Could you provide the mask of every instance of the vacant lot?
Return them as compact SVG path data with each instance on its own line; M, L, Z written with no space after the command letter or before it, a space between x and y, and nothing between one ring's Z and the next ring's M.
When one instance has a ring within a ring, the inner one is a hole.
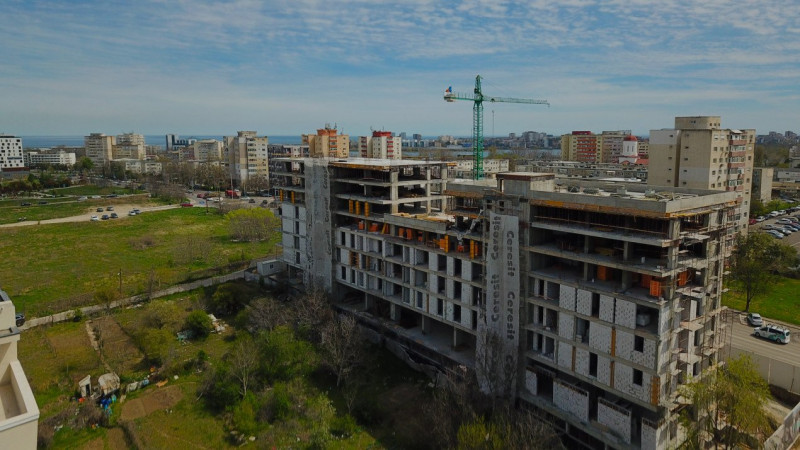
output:
M35 199L20 199L0 201L0 224L9 224L16 223L22 219L29 221L36 221L82 215L99 207L122 204L134 204L140 207L145 207L158 205L162 202L152 202L146 194L140 194L114 198L88 199L84 201L78 201L76 197L66 197ZM23 203L30 203L30 206L22 206ZM39 202L46 202L44 205Z
M0 251L4 256L0 262L3 289L11 296L18 310L31 317L100 302L110 297L133 295L202 276L204 270L267 255L274 251L274 242L242 243L229 240L227 224L223 216L200 208L182 208L163 211L155 211L115 221L67 223L0 229Z

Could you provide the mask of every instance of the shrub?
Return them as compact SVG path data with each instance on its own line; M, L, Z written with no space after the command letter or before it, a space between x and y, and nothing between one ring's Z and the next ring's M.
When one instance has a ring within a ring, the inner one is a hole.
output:
M212 322L208 314L201 310L194 310L187 316L185 324L186 329L194 333L195 336L202 339L209 335L212 327Z
M341 438L347 438L358 432L359 428L355 418L349 414L348 415L335 417L331 422L330 429L331 434L335 435Z

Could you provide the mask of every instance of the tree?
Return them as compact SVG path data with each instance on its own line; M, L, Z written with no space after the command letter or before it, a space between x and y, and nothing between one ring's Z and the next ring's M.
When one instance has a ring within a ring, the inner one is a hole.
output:
M682 386L682 393L690 406L681 411L680 420L686 432L688 448L705 448L705 444L710 441L723 444L727 448L738 448L745 444L750 445L751 436L767 432L769 425L769 416L764 406L771 397L767 383L759 374L755 365L748 355L744 354L737 358L728 360L727 365L717 368L712 368L701 377Z
M280 226L280 220L270 210L259 208L243 208L230 211L225 216L227 221L230 234L233 239L240 241L254 242L267 240L271 238Z
M203 338L207 337L210 333L212 326L212 322L208 314L201 310L194 310L187 316L185 325L186 329L192 331L196 337Z
M280 326L269 332L263 332L257 340L261 362L261 371L271 382L282 380L284 381L310 373L316 365L316 356L312 345L308 342L298 338L290 327Z
M342 382L348 378L351 372L361 365L366 351L366 342L355 318L351 315L342 315L329 322L321 334L321 346L325 364L335 373L337 387L341 386Z
M75 163L74 169L84 174L90 172L94 167L94 162L90 158L86 157L82 157Z
M258 348L250 338L245 338L237 343L233 351L229 355L231 374L239 383L239 393L244 400L248 393L248 387L253 380L257 371L259 365Z
M327 323L333 320L333 311L327 298L325 292L317 288L312 288L295 302L294 315L296 326L300 334L306 337L313 343L319 343L321 340L321 330L325 329Z
M782 245L770 236L764 233L750 233L746 235L741 234L737 236L734 250L730 261L731 278L738 283L745 296L745 311L749 311L750 304L755 297L765 294L773 283L778 273L783 270L797 258L797 252L793 247Z

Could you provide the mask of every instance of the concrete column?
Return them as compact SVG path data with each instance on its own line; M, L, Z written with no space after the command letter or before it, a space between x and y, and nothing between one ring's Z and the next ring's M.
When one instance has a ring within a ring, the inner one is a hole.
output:
M390 303L390 319L394 321L399 321L400 317L400 311L399 307L395 304L394 303Z
M430 318L426 316L422 315L424 316L421 316L421 329L423 334L428 334L430 331Z

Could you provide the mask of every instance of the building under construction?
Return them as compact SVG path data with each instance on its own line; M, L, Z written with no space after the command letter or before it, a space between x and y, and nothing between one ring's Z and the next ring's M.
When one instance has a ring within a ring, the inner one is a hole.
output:
M648 186L565 180L557 181L552 173L500 173L495 180L457 181L447 180L447 163L403 160L286 158L272 174L283 180L280 190L284 259L295 279L327 289L348 308L390 330L409 350L446 364L463 364L475 369L484 388L500 383L569 437L587 448L675 448L682 440L676 414L682 407L677 387L716 363L724 328L719 314L726 235L732 232L729 212L737 204L734 192L672 188L663 192ZM503 370L495 370L490 361L503 361Z

